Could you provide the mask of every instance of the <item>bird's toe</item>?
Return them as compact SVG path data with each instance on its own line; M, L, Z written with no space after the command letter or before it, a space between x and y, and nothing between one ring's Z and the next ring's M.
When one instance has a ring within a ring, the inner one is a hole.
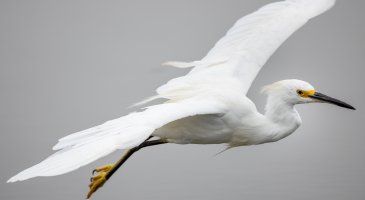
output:
M92 174L103 172L108 172L113 168L114 164L110 164L108 165L107 165L97 168L92 171Z

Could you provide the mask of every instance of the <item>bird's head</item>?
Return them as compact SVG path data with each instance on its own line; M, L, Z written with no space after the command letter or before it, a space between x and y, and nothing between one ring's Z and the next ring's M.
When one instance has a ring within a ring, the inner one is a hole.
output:
M348 104L344 102L334 98L328 96L323 94L316 91L312 85L304 81L294 79L285 80L279 81L269 85L265 86L262 91L270 96L285 102L293 105L297 104L310 103L328 103L336 105L342 107L355 110L355 108Z

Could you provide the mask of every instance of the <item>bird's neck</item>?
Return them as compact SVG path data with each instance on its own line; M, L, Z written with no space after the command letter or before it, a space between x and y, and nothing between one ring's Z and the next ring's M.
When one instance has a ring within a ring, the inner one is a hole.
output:
M281 139L289 135L293 132L299 127L301 123L301 119L293 104L292 103L283 101L280 97L269 95L265 110L266 110L265 115L265 116L270 123L272 123L274 132L273 135L273 141L276 141Z

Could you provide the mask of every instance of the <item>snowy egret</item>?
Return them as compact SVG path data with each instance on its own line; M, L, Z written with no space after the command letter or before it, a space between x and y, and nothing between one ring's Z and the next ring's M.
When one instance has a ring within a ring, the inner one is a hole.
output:
M57 152L40 163L23 171L11 178L8 182L20 181L39 176L52 176L67 173L109 154L118 149L126 149L125 155L115 164L103 166L94 170L97 174L92 178L88 198L109 179L118 168L135 152L144 147L166 143L189 144L227 144L227 148L260 144L277 141L293 133L301 125L301 119L294 106L298 104L318 102L325 102L346 108L355 109L343 102L317 92L309 83L293 79L280 81L264 87L263 91L268 97L265 114L260 114L251 100L247 98L246 94L259 71L273 53L289 36L306 23L310 19L326 11L334 5L335 0L287 0L276 3L272 3L241 19L216 44L202 60L190 62L167 62L166 65L182 68L194 67L187 75L174 79L157 89L157 95L141 103L145 103L158 98L167 99L164 103L148 107L142 111L130 114L103 124L62 138L54 147Z

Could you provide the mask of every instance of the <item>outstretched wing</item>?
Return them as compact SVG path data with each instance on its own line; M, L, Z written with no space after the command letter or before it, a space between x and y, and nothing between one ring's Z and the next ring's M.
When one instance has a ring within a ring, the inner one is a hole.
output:
M8 182L20 181L39 176L53 176L63 174L78 169L78 168L109 154L118 149L125 149L134 147L139 145L151 135L154 130L170 122L190 116L199 115L224 113L225 109L223 104L216 103L213 101L200 100L195 98L174 103L168 103L152 106L141 112L133 113L120 118L109 121L101 125L76 133L70 135L60 139L58 144L55 145L53 150L60 150L38 164L21 172L15 176L8 180Z
M179 62L168 62L164 64L182 68L194 67L189 74L171 81L162 87L166 87L171 88L184 82L195 82L202 77L209 78L231 77L232 78L239 79L246 94L259 71L269 58L284 41L310 19L321 14L329 9L335 4L335 0L288 0L269 4L261 8L257 11L238 20L235 24L226 34L223 38L222 37L202 60L189 63Z

